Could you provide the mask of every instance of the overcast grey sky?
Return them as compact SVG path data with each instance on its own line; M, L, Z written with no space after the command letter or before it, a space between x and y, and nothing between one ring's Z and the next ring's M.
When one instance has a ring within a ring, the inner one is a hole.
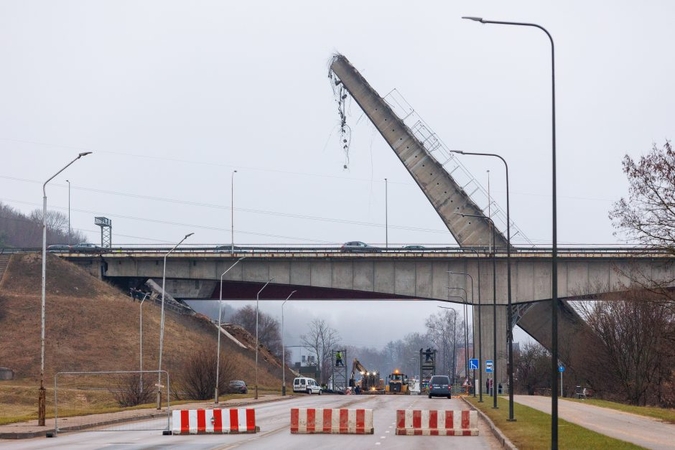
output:
M0 201L26 213L42 206L42 184L81 151L93 151L48 184L49 209L68 213L68 178L71 182L71 224L94 242L100 241L95 215L112 219L113 244L174 244L191 231L190 244L228 244L230 240L232 170L234 175L234 235L236 244L338 244L352 239L383 245L387 230L390 244L453 244L454 240L392 150L352 102L349 119L353 132L348 164L339 142L337 106L326 74L332 53L342 52L382 96L396 88L449 148L501 154L510 164L511 218L534 245L551 245L551 107L550 46L544 32L531 28L484 25L460 19L464 15L541 24L554 36L556 48L558 159L558 236L560 245L617 244L606 212L628 189L620 164L625 153L636 157L673 136L675 101L674 4L668 1L560 2L524 1L286 1L18 1L0 2L0 149L4 156L0 171ZM491 194L505 208L503 165L496 159L465 156L461 161L484 186L490 170ZM385 177L388 181L388 203L385 208Z

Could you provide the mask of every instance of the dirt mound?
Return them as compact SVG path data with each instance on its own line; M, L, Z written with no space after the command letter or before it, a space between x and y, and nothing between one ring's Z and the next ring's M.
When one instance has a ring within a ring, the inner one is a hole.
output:
M140 304L110 285L95 278L79 267L52 255L48 255L45 324L45 384L50 385L55 373L62 371L138 370L140 363ZM17 379L39 379L41 356L41 261L39 253L12 256L0 286L0 365L14 370ZM217 350L217 330L207 317L179 315L165 309L165 319L162 368L171 371L171 379L198 349ZM221 360L232 362L232 379L242 379L252 386L255 382L255 338L238 326L224 326L245 348L221 335ZM143 305L143 370L157 370L158 363L161 307L147 300ZM259 386L278 389L282 375L280 362L262 347L259 354Z
M120 292L116 289L102 282L77 266L51 254L47 254L46 281L46 294L73 297L91 297L101 295L113 295ZM41 295L42 262L41 253L30 253L13 255L6 269L0 285L2 291L15 294L36 295Z

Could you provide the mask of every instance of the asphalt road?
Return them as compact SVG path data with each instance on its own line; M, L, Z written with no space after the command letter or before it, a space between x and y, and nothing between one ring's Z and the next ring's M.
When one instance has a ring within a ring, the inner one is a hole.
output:
M412 448L423 450L439 449L490 450L501 448L489 429L483 422L479 420L479 436L395 436L396 409L444 409L461 410L469 408L460 398L446 399L404 395L394 396L373 396L299 395L286 400L254 405L256 412L256 420L261 432L254 434L195 435L163 435L159 429L166 425L166 419L154 419L159 423L132 423L125 427L103 427L99 430L60 433L54 438L42 437L12 441L0 440L0 449L31 450L53 448L66 448L78 450L104 449L108 450L173 449L255 449L294 450L300 448L311 448L317 450L343 448L363 449L376 448L408 450ZM364 408L373 410L375 433L366 435L290 434L290 411L291 407L326 408Z
M584 403L558 399L558 418L579 425L596 432L641 446L648 449L661 450L673 450L675 446L675 425L646 417L595 406ZM542 396L514 395L514 401L549 414L551 413L551 398Z

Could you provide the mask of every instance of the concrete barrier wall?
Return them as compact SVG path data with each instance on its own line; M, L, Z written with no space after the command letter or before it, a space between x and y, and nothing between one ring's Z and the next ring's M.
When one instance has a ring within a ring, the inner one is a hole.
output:
M291 408L291 434L374 434L373 419L373 411L370 409L333 409L311 408Z
M476 411L462 410L455 411L449 410L397 410L397 422L396 435L436 435L459 436L478 436L478 416Z
M172 411L172 434L202 434L255 433L260 430L256 425L254 409L200 409L196 410L176 410Z

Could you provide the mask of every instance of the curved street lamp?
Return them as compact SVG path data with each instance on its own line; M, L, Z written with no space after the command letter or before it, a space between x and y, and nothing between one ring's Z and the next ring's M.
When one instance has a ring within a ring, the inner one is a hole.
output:
M464 155L485 156L499 158L503 163L505 167L507 230L507 333L508 355L508 369L507 371L509 387L509 421L515 421L514 415L513 396L513 334L512 327L514 326L513 322L512 303L511 270L511 253L510 214L509 177L509 172L508 165L505 159L500 155L491 153L469 152L458 150L450 150L450 152Z
M448 273L452 275L463 275L470 278L471 282L472 296L471 295L472 301L472 308L475 307L474 298L474 282L473 278L469 273L463 272L457 272L449 271ZM479 345L479 387L482 387L482 376L480 368L481 362L481 356L480 343ZM472 339L473 343L472 347L473 351L473 357L475 357L475 329L472 332ZM480 292L479 295L479 342L482 343L480 326ZM476 390L474 386L474 399L476 396ZM475 384L475 369L474 371L473 380ZM480 401L482 401L482 390L481 388ZM473 319L472 324L473 326Z
M162 359L164 334L165 314L165 291L166 269L167 257L182 243L195 233L190 233L185 235L183 239L176 244L171 250L164 255L163 262L162 292L161 301L161 310L160 331L159 354L157 394L157 409L161 410L161 381Z
M38 426L45 426L46 410L46 391L44 387L45 349L45 327L46 305L46 258L47 224L46 220L47 212L47 204L46 185L53 179L75 162L84 156L91 154L93 152L80 152L78 156L44 182L43 187L42 237L42 265L41 288L41 352L40 383L38 405Z
M283 308L285 304L290 298L297 290L293 290L284 301L281 306L282 314L282 328L281 332L282 342L282 396L286 396L286 390L285 369L286 369L285 362L285 355L284 332L284 312Z
M231 253L235 252L234 251L234 174L237 173L237 170L233 170L231 174Z
M544 27L534 23L486 20L479 17L464 17L462 18L486 24L491 24L530 27L536 28L544 32L550 41L551 49L551 65L552 131L552 270L551 281L552 287L551 310L551 352L552 356L551 373L551 387L552 391L551 408L551 449L557 450L558 446L558 395L557 388L558 366L558 320L557 316L558 298L557 253L557 190L556 147L556 106L555 83L555 51L553 37Z
M223 278L228 271L238 264L242 260L246 257L241 257L236 261L226 270L221 274L220 279L220 291L219 304L218 327L217 350L217 363L215 385L215 398L214 403L217 404L219 403L219 377L221 337L222 331L221 325L222 311L222 290Z
M258 399L258 365L259 343L259 329L258 325L259 321L259 298L260 294L266 287L275 278L270 278L265 284L258 292L256 298L256 327L256 340L255 363L255 399Z

